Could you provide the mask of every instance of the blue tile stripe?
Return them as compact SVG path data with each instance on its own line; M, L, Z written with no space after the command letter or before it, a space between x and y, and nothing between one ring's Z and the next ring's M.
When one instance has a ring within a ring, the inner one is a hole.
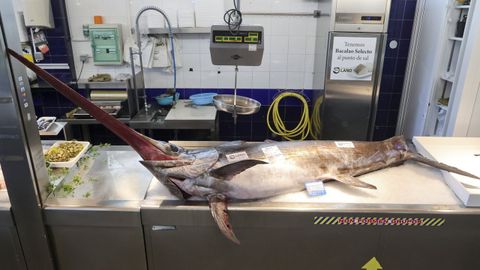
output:
M281 92L286 90L271 89L238 89L237 92L238 95L249 97L254 99L260 102L264 106L269 106L272 102L275 97ZM184 99L188 99L192 95L202 93L233 94L233 89L205 89L197 88L199 89L185 88L178 88L177 90L180 94L180 98ZM287 90L297 92L303 94L310 105L316 92L321 90L307 89L294 89L292 90ZM166 92L166 88L154 88L152 89L147 89L147 95L150 101L154 102L154 97L158 96ZM293 98L285 98L285 106L301 106L297 99Z
M379 95L379 99L374 136L374 140L381 140L393 136L396 128L399 108L401 100L401 96L406 69L413 23L417 0L392 0L391 5L391 10L389 22L387 45L384 62L384 68L382 74L382 78ZM398 41L398 47L392 50L388 45L393 40Z

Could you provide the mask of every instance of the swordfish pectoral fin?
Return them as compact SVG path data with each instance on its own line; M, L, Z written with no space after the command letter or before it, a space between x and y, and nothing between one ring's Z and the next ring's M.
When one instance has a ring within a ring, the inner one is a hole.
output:
M211 170L209 173L212 176L216 178L227 180L236 175L254 166L262 164L268 164L268 162L263 161L259 160L247 159L248 160L244 160L226 165L216 169Z
M429 159L419 154L412 152L408 152L406 156L405 160L412 160L429 165L429 166L443 170L454 173L469 177L476 179L480 179L480 177L459 169L455 167L442 163Z
M236 236L233 230L232 226L229 221L229 217L226 198L223 194L215 194L208 196L209 206L210 204L211 213L218 226L220 230L224 235L226 237L230 240L236 244L240 244L240 242Z
M372 189L377 189L376 186L372 185L362 181L355 177L348 175L339 175L337 176L329 178L343 183L347 185L363 188Z

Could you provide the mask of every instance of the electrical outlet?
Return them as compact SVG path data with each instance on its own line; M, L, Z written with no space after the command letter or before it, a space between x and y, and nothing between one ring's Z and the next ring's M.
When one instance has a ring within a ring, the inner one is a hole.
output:
M84 55L80 55L80 61L85 63L89 61L88 60L89 56L85 54Z

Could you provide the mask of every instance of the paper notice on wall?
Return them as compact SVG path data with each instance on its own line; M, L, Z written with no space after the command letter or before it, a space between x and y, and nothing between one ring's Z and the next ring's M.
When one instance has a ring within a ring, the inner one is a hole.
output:
M338 36L333 39L332 58L330 76L330 80L344 80L367 81L371 81L372 77L376 54L377 38L375 37L350 37Z

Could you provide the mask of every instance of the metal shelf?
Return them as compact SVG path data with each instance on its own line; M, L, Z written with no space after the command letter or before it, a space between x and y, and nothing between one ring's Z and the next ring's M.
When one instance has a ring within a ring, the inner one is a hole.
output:
M454 7L457 9L469 9L470 7L470 5L458 5Z
M81 89L89 88L90 89L111 89L122 88L127 86L130 84L129 80L120 81L118 80L114 80L102 82L89 82L88 79L80 79L78 82L78 88Z
M441 79L451 83L455 82L454 81L454 74L452 73L446 72L448 73L445 73L441 75Z
M462 42L463 40L463 38L455 37L450 37L449 40Z
M178 28L172 28L172 33L175 34L210 34L211 30L210 27L180 27ZM160 35L168 34L168 29L166 28L149 28L148 30L148 34L162 34Z

